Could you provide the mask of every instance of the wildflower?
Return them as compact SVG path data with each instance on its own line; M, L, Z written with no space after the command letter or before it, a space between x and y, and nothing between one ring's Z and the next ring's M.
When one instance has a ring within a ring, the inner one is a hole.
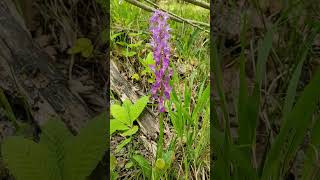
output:
M153 57L155 61L155 66L149 66L154 71L155 75L155 82L151 88L151 92L152 96L158 100L159 104L159 112L165 112L164 103L165 99L170 99L170 93L172 89L169 84L170 78L172 75L172 71L169 66L170 60L170 48L169 44L170 34L169 35L170 28L168 24L167 25L168 16L166 13L158 10L156 10L150 20L150 30L152 34L151 46L153 47Z

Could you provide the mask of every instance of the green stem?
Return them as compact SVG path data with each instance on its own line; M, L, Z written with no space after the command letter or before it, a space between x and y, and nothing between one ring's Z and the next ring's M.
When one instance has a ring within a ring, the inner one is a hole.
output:
M163 144L164 133L163 120L163 114L164 113L160 112L159 125L160 129L158 142L157 153L157 158L162 158Z

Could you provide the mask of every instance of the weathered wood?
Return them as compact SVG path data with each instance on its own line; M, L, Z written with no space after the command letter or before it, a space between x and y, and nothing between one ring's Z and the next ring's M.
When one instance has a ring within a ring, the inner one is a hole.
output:
M35 121L40 125L47 121L51 117L56 117L58 116L64 120L66 124L72 131L76 132L85 125L86 121L92 116L92 114L86 105L82 102L69 90L67 82L60 72L50 63L52 61L49 55L42 51L32 38L26 28L22 19L18 14L11 1L9 0L0 0L0 87L12 93L18 93L22 95L26 98L27 102L30 107L31 113Z
M110 68L110 78L111 90L112 90L118 94L122 99L122 101L127 98L134 102L139 99L139 98L138 94L134 91L133 90L133 86L130 82L126 81L120 73L114 61L112 60L111 59ZM157 133L159 132L159 127L158 122L155 116L149 108L146 108L143 113L140 117L139 124L143 133L148 136L151 137L155 138Z

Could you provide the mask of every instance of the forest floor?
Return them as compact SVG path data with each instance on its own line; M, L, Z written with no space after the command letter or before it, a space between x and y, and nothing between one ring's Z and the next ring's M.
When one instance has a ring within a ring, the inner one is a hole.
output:
M101 1L92 0L86 1L74 1L70 0L64 1L46 1L36 0L34 1L16 1L16 7L23 19L28 30L32 37L32 41L39 46L42 51L50 56L49 63L55 67L60 73L67 85L68 89L72 92L87 106L91 113L92 117L105 110L105 91L107 73L105 65L106 55L106 41L107 37L105 16L106 4ZM14 94L4 91L4 96L8 101L18 122L24 125L18 133L11 121L5 116L3 107L1 103L0 110L0 127L1 141L6 137L12 135L20 135L37 140L40 132L39 125L34 120L30 113L21 94ZM1 160L0 179L10 179L8 172ZM101 165L102 169L106 169L105 162L101 161ZM103 178L106 172L99 170ZM96 172L92 174L100 174Z

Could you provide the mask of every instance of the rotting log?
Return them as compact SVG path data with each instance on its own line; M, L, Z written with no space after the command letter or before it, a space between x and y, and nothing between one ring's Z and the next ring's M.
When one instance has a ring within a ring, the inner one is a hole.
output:
M126 81L122 75L120 73L114 61L111 58L110 67L110 85L111 90L115 92L120 97L122 101L127 98L134 102L139 99L139 95L133 90L133 86L130 82ZM159 131L159 127L158 122L155 116L152 111L148 108L146 108L143 112L138 121L142 131L145 135L154 139Z
M11 0L0 0L0 88L13 94L17 93L21 95L25 98L34 120L40 126L50 118L55 117L60 117L73 132L77 132L79 128L83 127L93 114L86 105L69 90L67 81L57 69L51 64L52 60L50 56L40 49L36 42L32 38L25 25L22 19L17 12L14 5Z

